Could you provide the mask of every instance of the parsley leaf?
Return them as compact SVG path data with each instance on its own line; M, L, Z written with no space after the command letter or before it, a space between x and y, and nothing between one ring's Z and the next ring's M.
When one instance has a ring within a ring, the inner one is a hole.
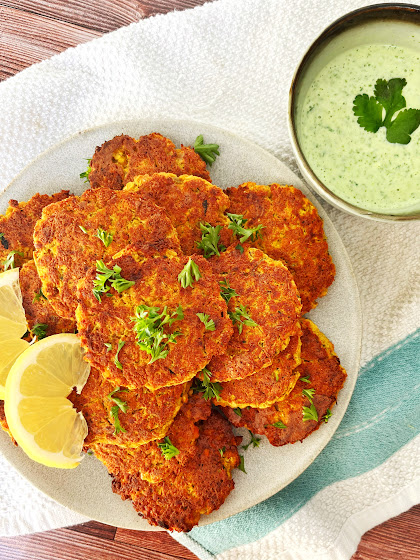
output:
M88 233L85 227L80 225L79 226L79 227L84 234L88 234Z
M126 388L117 387L117 388L107 395L108 399L116 404L111 409L111 414L113 418L114 422L114 435L118 435L118 433L123 432L127 432L121 425L118 414L120 410L125 413L127 412L128 406L127 402L124 401L118 397L115 397L114 394L118 392L126 392L130 391Z
M254 228L247 229L243 227L248 220L242 215L234 214L230 213L226 213L228 217L231 222L228 227L233 231L236 236L240 236L240 243L243 243L249 239L253 242L261 236L260 230L265 226L259 225Z
M242 417L242 412L241 408L238 407L233 409L234 413L240 417Z
M86 158L87 163L88 161L88 166L86 171L81 173L80 174L79 176L82 180L83 178L85 179L84 183L86 183L88 182L89 174L91 173L92 169L90 165L91 161L92 158Z
M205 327L205 330L212 331L216 330L215 329L215 324L208 314L200 313L196 314Z
M141 305L136 308L134 319L135 323L134 330L136 333L137 342L141 349L152 355L149 365L159 359L163 359L168 355L169 351L168 344L176 342L176 337L182 333L177 331L169 335L164 332L164 325L172 325L175 321L184 319L182 307L178 306L177 310L171 314L168 313L166 305L160 314L160 308L145 305Z
M114 423L114 427L115 427L114 431L114 435L118 435L121 432L126 432L125 428L121 425L118 414L120 409L119 405L116 405L111 408L111 413Z
M314 420L314 421L318 421L318 414L316 409L313 403L312 402L310 407L303 406L303 421Z
M370 97L366 94L361 95L357 95L353 102L354 104L353 109L354 115L359 117L357 120L358 124L367 131L370 132L376 133L382 125L382 117L383 109L380 103L374 97Z
M407 144L410 142L411 138L410 134L414 132L420 125L420 110L416 109L407 109L400 112L387 130L386 138L391 143Z
M240 463L238 467L237 468L246 474L247 474L244 466L244 456L241 456L240 454Z
M276 422L272 424L271 425L276 428L282 429L286 429L287 427L283 422L279 421L277 422Z
M299 380L306 383L310 383L310 381L309 376L305 376L307 377L300 377L300 379Z
M406 101L402 94L403 89L407 83L404 78L393 78L387 81L383 79L377 79L374 90L375 96L371 98L366 94L356 96L354 100L353 113L359 117L357 121L361 127L368 131L376 133L380 127L384 126L387 129L386 138L390 143L408 144L411 140L411 135L420 125L420 109L409 109L399 112L393 121L392 118L396 112L406 107ZM385 117L383 120L383 111L385 111Z
M202 233L202 238L200 242L196 242L198 248L202 250L206 259L214 255L219 256L221 250L223 252L226 248L221 244L219 248L221 225L216 226L212 226L208 223L200 222L200 229Z
M121 268L117 264L111 270L105 266L102 260L96 262L96 267L97 275L94 281L94 286L93 293L97 300L101 302L101 294L109 291L110 286L105 285L108 281L115 290L120 293L126 290L136 283L133 281L129 281L121 277Z
M38 340L40 340L46 337L46 332L48 328L48 326L49 325L45 324L38 323L33 326L31 330L32 334L38 338Z
M201 277L198 265L190 258L187 263L179 274L178 276L178 280L183 288L186 288L193 285L194 278L197 282Z
M32 303L38 302L42 298L46 300L47 300L46 296L43 294L42 289L43 288L40 288L39 292L35 293L35 295L32 301Z
M324 415L323 419L325 423L328 423L329 418L332 416L332 413L330 409L328 408L325 415Z
M1 261L4 266L4 271L15 268L15 264L14 259L16 254L22 257L24 257L24 253L15 250L11 250L7 256L5 261Z
M245 450L247 450L250 445L252 444L253 447L259 447L259 446L261 439L262 438L258 438L251 432L253 431L248 430L249 433L251 437L249 443L241 447Z
M234 297L238 296L238 295L234 289L230 287L229 282L226 278L225 280L219 282L219 283L221 290L220 294L221 296L226 302L228 304L231 298Z
M207 368L203 368L203 370L201 371L203 379L197 377L195 383L193 390L196 393L204 393L203 397L206 401L216 397L216 401L220 400L220 394L222 390L221 384L217 382L212 383L210 380L212 374Z
M108 352L112 350L112 344L110 343L106 343L104 344L107 349L107 353Z
M164 443L159 443L157 444L161 451L165 459L165 460L169 460L174 457L178 455L179 455L180 451L172 444L168 436L164 438Z
M226 450L226 447L225 446L220 449L219 450L220 456L223 457Z
M124 368L119 360L119 353L125 344L125 341L120 340L118 344L118 348L114 359L114 363L118 369L122 370Z
M194 151L207 163L211 166L216 159L216 157L220 155L219 149L219 145L215 144L204 144L203 135L199 135L196 139L194 145Z
M238 306L240 307L236 307L234 311L228 311L228 314L232 321L233 325L237 325L240 335L242 332L244 325L249 326L253 326L254 328L258 324L254 321L252 319L248 313L246 307L242 305Z
M110 245L113 239L113 234L109 233L104 230L100 228L99 227L95 236L99 238L102 241L106 248Z
M309 389L303 389L302 391L302 395L308 398L310 402L312 402L314 394L315 394L315 389L313 388Z

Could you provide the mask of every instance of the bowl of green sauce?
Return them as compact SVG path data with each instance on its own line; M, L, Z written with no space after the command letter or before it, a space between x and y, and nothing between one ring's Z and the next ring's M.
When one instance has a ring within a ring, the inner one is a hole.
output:
M420 219L420 6L405 4L380 4L359 9L344 16L330 25L314 42L304 56L296 71L291 87L289 101L289 128L293 149L302 174L314 191L334 206L353 214L379 220L407 220Z

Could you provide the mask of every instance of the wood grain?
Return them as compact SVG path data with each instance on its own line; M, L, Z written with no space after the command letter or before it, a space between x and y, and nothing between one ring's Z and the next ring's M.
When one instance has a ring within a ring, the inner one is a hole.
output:
M50 57L70 47L87 41L118 28L152 15L203 4L206 0L14 0L8 1L0 0L0 80L13 75L30 65ZM195 556L164 532L128 531L92 521L73 527L13 538L0 538L0 560L196 560ZM373 529L364 535L353 560L420 560L420 506L416 506L407 512Z

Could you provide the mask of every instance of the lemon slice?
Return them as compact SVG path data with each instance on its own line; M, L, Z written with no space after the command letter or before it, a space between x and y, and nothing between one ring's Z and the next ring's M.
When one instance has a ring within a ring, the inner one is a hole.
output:
M58 334L46 338L30 346L20 355L12 367L7 377L5 393L5 413L10 430L17 443L30 458L44 465L59 468L73 468L78 465L82 457L81 453L84 440L87 434L87 424L82 414L74 409L72 404L67 398L74 386L80 392L87 380L91 368L83 359L83 352L78 337L74 334Z
M8 374L11 368L19 355L29 347L29 343L27 341L20 339L11 339L0 343L0 355L1 359L0 364L0 399L4 399L5 385Z
M27 330L27 324L24 310L22 304L22 297L19 282L19 269L12 269L0 274L0 342L6 341L14 338L19 339L24 335Z

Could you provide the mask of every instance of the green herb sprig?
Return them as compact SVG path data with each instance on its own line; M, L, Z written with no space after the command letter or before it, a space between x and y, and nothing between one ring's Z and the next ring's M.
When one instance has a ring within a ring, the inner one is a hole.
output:
M38 302L42 299L40 298L47 300L46 296L43 294L42 289L41 287L40 290L37 292L36 292L34 297L32 301L32 303Z
M124 279L121 275L121 267L115 265L112 270L106 267L102 260L96 262L97 277L94 281L94 286L93 293L96 299L101 303L101 294L108 292L111 286L119 293L121 293L135 284L135 282ZM106 285L108 281L110 285Z
M222 390L221 384L217 382L211 382L210 379L212 374L206 367L201 371L203 379L197 377L193 388L193 392L198 393L203 393L203 399L208 400L215 398L217 401L220 400L220 394Z
M238 468L240 470L246 474L247 474L246 469L245 471L244 460L244 456L241 456L240 454L240 462Z
M37 323L32 327L31 331L34 337L35 335L39 341L40 340L46 337L46 333L48 328L48 324Z
M227 215L230 221L229 227L239 239L240 243L243 243L248 240L253 241L261 237L261 230L265 226L259 225L254 228L245 228L244 226L248 220L242 215L227 213Z
M215 329L215 324L208 314L202 313L196 313L197 316L204 325L206 330L210 331L214 331Z
M122 432L126 432L125 428L121 425L119 417L119 412L120 410L125 413L127 412L128 406L127 402L124 401L118 397L113 396L118 392L126 392L130 391L126 388L117 387L117 388L107 395L108 399L116 404L111 408L111 413L114 423L114 435L118 435L118 433Z
M251 438L248 444L247 444L241 447L245 450L247 450L248 449L251 444L254 448L259 446L261 439L262 438L258 438L251 432L253 431L248 430L249 433Z
M192 285L194 281L198 281L201 277L201 274L198 266L190 257L187 263L179 274L178 276L178 280L181 285L184 289Z
M182 307L178 306L177 310L171 314L168 311L166 305L160 314L160 307L153 307L145 305L141 305L136 308L135 315L133 319L135 323L134 330L136 334L137 342L141 349L151 355L150 364L159 359L164 359L169 353L168 343L176 343L176 339L182 332L176 331L170 335L164 332L164 325L172 325L175 321L182 320L184 316Z
M310 407L303 406L303 421L307 421L311 420L318 421L318 413L313 403L313 397L315 393L315 389L311 388L311 389L302 389L302 395L307 398L310 402Z
M234 297L238 296L238 295L234 289L230 287L229 281L227 279L223 279L225 280L219 282L219 283L221 290L220 294L227 304L228 304L231 298Z
M329 418L332 416L332 413L330 409L328 408L324 416L323 417L324 422L327 423L328 423Z
M118 369L123 370L123 367L119 359L119 354L121 350L124 346L125 345L125 341L120 340L118 344L118 346L116 354L114 359L114 363Z
M108 248L111 243L113 239L113 234L109 233L104 230L100 228L98 228L97 233L94 235L97 237L102 241L106 248Z
M212 226L208 223L200 222L200 229L202 233L202 238L200 242L196 242L198 248L203 250L205 259L215 255L219 256L221 252L225 251L226 247L220 244L220 233L222 225Z
M233 325L237 325L240 335L242 332L244 325L249 326L256 327L257 323L251 318L245 306L241 304L238 308L237 306L234 311L229 311L228 314L232 321Z
M82 179L86 179L84 181L84 183L87 183L89 179L89 174L91 173L92 169L90 165L91 163L91 159L93 158L85 158L88 163L88 165L87 170L79 174L81 175L78 176Z
M282 429L286 429L287 427L283 422L279 421L277 422L276 422L272 424L271 425L276 428Z
M402 111L406 106L406 101L402 93L403 88L408 84L404 78L393 78L389 80L377 79L374 89L374 96L368 96L367 94L357 95L353 102L353 114L358 117L357 121L360 126L369 132L376 133L383 126L387 129L386 136L387 141L391 143L408 144L411 140L411 134L420 126L420 109L406 109ZM400 111L394 119L392 119L396 111Z
M3 267L4 267L4 271L6 271L10 268L11 269L15 268L15 255L20 255L18 256L24 257L24 253L16 250L13 250L8 253L6 260L2 261Z
M178 455L179 455L180 451L172 444L168 436L164 438L164 443L159 443L157 444L161 451L163 456L164 456L165 460L169 460Z
M196 139L194 143L194 150L205 162L211 166L216 159L216 157L220 155L219 149L219 145L213 143L211 144L204 144L203 135L199 135Z

